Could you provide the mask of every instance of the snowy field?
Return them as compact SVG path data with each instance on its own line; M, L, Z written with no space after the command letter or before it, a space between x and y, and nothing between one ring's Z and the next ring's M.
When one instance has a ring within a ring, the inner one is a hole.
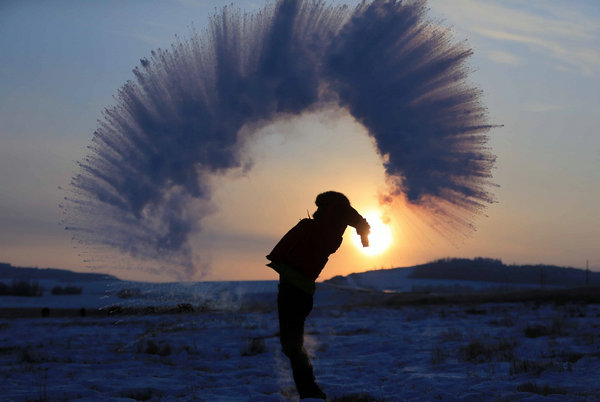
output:
M280 401L297 400L289 363L279 348L276 306L276 282L245 282L154 285L115 281L84 283L81 296L0 297L0 308L16 307L35 312L49 306L49 317L0 318L0 399L4 401L41 400ZM419 401L423 400L472 401L600 400L600 305L575 303L534 303L440 304L382 307L375 303L385 295L319 285L313 311L307 320L305 344L313 360L318 381L331 400ZM55 314L61 308L70 308L76 312L86 307L87 316Z

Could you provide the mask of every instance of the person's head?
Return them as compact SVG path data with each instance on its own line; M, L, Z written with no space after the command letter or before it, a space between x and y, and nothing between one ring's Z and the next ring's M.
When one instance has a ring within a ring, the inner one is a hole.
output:
M316 198L315 203L317 206L317 210L313 213L313 218L318 219L325 216L333 213L337 215L341 212L345 212L347 208L351 206L349 199L343 194L335 191L329 191L319 194Z

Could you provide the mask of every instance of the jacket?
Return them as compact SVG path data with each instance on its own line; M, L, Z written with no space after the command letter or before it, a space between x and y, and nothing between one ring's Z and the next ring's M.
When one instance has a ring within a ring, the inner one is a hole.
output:
M283 275L282 268L289 270L289 266L307 279L314 283L328 261L328 257L338 249L342 242L342 235L348 225L355 227L359 232L368 226L368 222L353 208L347 205L342 208L338 207L326 211L314 219L303 219L289 231L285 234L266 258L272 261L268 265Z

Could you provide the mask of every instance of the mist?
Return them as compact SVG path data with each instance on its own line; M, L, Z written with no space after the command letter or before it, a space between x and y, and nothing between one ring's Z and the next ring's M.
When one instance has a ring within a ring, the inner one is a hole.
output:
M459 231L473 229L472 219L493 202L491 172L496 158L486 146L490 127L479 89L468 83L468 59L472 52L464 43L456 43L448 29L427 18L426 2L375 1L351 7L319 1L274 1L256 13L245 13L234 7L226 7L211 17L207 28L199 34L193 30L187 39L176 37L170 49L158 49L142 59L129 80L116 92L115 105L106 108L91 141L87 157L77 163L79 172L73 178L64 203L66 229L71 231L86 263L92 266L112 265L164 272L180 280L201 277L211 264L195 254L190 236L202 230L202 220L217 208L211 200L213 177L237 169L252 172L246 145L260 128L278 119L335 106L346 110L364 127L374 142L389 180L386 203L400 197L426 212L447 229Z

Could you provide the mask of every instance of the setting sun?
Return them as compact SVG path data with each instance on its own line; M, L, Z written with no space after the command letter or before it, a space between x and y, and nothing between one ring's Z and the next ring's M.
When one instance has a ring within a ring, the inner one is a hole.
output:
M376 211L371 211L363 215L371 227L371 231L369 235L369 247L363 247L359 235L355 233L353 236L353 243L365 254L371 256L379 255L385 251L390 245L392 241L392 232L389 226L382 221L380 212Z

